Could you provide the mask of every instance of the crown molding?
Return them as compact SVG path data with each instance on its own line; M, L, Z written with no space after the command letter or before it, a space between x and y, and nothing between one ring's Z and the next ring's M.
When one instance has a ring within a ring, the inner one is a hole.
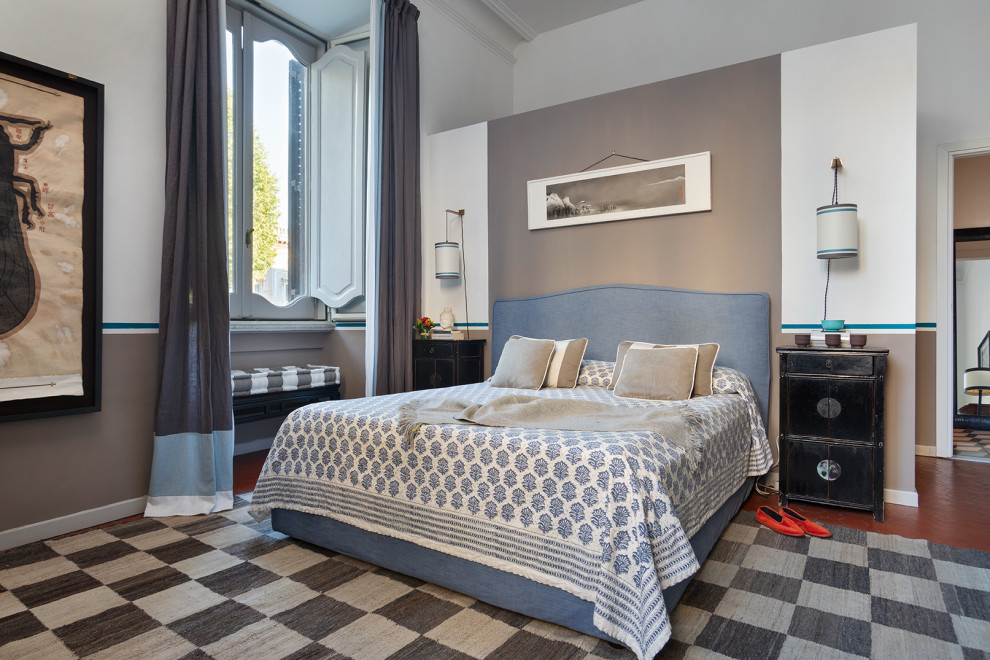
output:
M511 66L515 64L517 60L511 52L498 43L473 23L452 8L443 0L421 0L422 3L429 5L452 22L456 26L480 43Z
M506 5L500 0L480 0L485 5L516 32L521 37L526 41L532 41L538 34L534 29Z

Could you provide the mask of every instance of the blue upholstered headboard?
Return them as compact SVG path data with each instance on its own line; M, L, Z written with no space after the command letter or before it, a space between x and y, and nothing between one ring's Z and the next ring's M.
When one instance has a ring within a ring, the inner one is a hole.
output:
M541 338L564 339L585 337L589 340L585 359L614 361L618 342L629 340L657 343L692 343L717 342L721 345L715 365L734 368L746 374L753 384L764 420L767 421L770 380L770 306L768 293L721 293L629 284L615 284L581 288L528 297L495 299L492 316L492 366L497 365L504 343L513 334Z

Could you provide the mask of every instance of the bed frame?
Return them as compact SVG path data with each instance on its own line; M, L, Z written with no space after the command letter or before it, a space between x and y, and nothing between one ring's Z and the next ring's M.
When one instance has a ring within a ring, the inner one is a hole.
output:
M513 334L560 339L586 337L590 340L584 358L613 361L618 343L627 339L656 343L688 343L719 342L720 349L715 365L735 368L750 377L766 423L770 381L770 335L769 296L765 293L717 293L641 285L618 284L582 288L529 297L496 299L492 310L492 365L496 365L505 341ZM409 542L365 531L321 516L276 508L272 513L273 528L292 537L472 596L489 604L561 625L615 643L593 625L594 604L560 590L505 572L425 548ZM700 564L704 561L720 535L750 493L753 479L749 479L690 540ZM672 611L690 579L663 591L668 610Z

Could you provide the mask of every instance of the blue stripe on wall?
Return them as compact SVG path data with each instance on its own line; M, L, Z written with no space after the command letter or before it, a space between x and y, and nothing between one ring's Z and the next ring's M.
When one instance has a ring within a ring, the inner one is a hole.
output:
M107 330L142 329L156 329L160 328L158 323L129 323L107 322L102 324L102 329ZM366 327L366 323L362 321L346 321L348 322L337 321L334 326L342 328L362 328ZM489 323L455 323L455 328L463 328L467 327L476 328L487 328Z
M934 323L929 324L925 323L887 324L879 324L864 323L860 324L845 324L842 330L851 329L915 329L919 327L935 327ZM781 330L794 329L821 329L821 322L814 323L794 324L781 324Z
M111 329L159 329L159 323L126 323L106 322L101 325L104 330Z

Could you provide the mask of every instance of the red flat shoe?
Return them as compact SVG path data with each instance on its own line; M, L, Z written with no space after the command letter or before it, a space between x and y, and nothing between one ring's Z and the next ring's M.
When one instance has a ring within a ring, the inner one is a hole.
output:
M757 522L777 532L785 535L798 537L804 536L804 532L800 526L794 521L765 506L758 507L756 518Z
M785 519L791 519L808 535L821 538L826 538L831 536L831 532L822 526L802 516L792 509L785 507L781 507L780 512Z

